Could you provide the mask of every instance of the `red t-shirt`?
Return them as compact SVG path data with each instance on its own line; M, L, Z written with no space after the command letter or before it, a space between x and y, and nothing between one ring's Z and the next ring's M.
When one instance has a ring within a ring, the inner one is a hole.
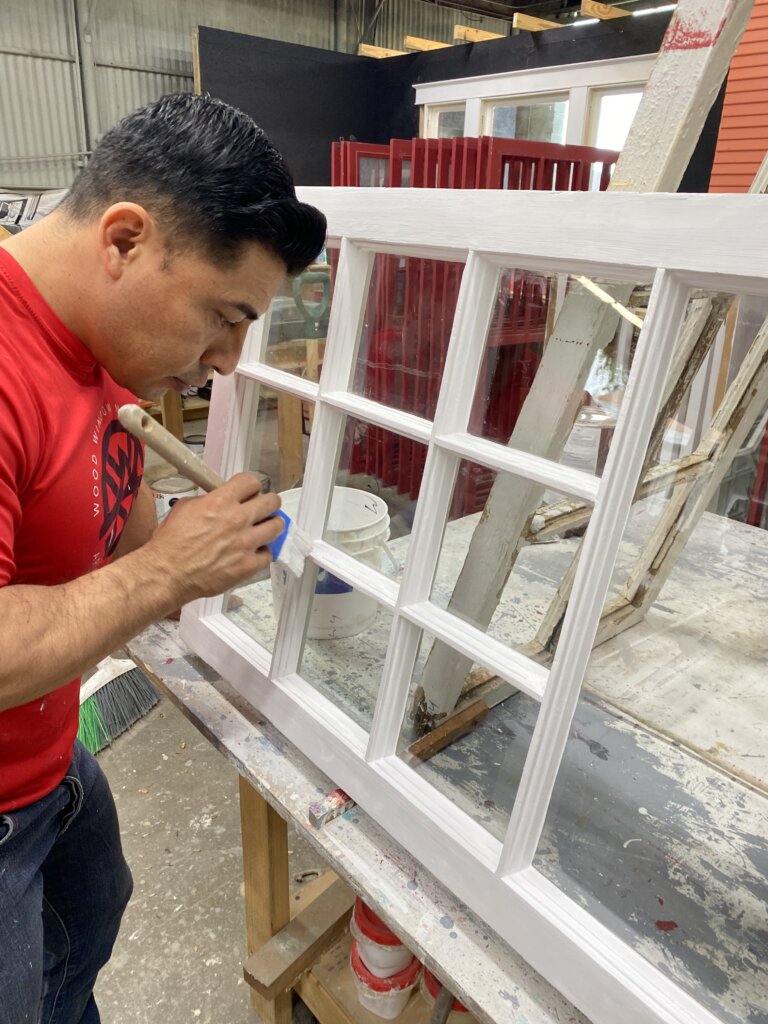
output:
M116 409L133 397L110 378L82 342L64 325L13 258L0 247L0 586L19 584L46 586L66 583L103 565L112 553L140 485L143 468L143 448L116 420ZM62 780L71 761L79 714L79 680L74 680L41 698L0 712L0 812L22 807L46 795ZM29 665L35 664L36 651L28 651Z

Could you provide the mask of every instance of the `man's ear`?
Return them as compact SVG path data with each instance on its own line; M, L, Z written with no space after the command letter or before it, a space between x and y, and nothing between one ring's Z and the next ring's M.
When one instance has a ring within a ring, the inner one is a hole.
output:
M116 280L120 278L128 266L134 262L155 239L157 230L154 220L145 208L137 204L126 202L111 205L103 214L99 223L98 239L101 262L109 276Z

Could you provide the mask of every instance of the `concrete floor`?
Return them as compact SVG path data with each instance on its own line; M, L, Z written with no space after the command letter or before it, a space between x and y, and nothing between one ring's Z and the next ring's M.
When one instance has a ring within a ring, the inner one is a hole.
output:
M241 975L245 948L242 869L237 774L174 706L165 700L98 757L111 785L119 813L125 853L134 875L135 889L110 963L103 969L95 991L104 1024L258 1024L259 1018L249 1006L249 990ZM299 888L293 877L303 871L324 866L296 833L289 834L291 889ZM293 1014L295 1023L315 1020L300 1003Z

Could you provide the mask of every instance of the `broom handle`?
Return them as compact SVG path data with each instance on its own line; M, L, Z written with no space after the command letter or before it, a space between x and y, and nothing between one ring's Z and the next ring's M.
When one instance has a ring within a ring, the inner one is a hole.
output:
M123 427L136 437L141 440L176 468L180 474L208 492L223 484L224 480L144 410L134 403L119 407L118 418Z

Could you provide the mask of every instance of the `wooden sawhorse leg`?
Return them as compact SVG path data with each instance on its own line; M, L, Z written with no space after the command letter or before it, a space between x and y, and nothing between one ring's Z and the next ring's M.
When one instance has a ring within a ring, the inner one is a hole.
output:
M247 944L249 956L290 921L287 823L245 778L239 776L239 783L244 877ZM290 991L281 993L273 1000L266 1000L251 989L251 1004L266 1024L290 1024L292 1015L292 995Z
M181 399L178 393L174 391L168 391L162 398L160 403L161 409L161 414L163 426L178 439L184 441L183 416Z

